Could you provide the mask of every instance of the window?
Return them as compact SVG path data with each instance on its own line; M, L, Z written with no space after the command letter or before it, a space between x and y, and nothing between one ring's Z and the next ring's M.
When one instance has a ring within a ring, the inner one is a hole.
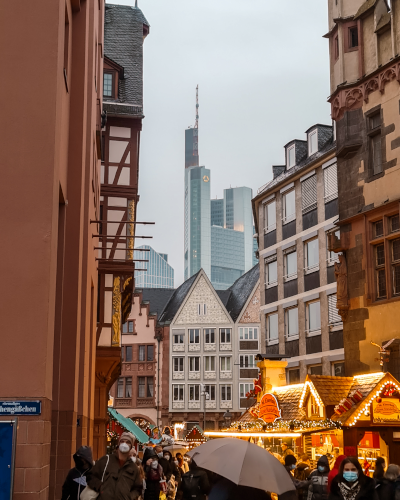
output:
M174 334L173 337L173 343L176 344L184 344L184 334Z
M288 370L288 380L289 384L296 384L300 382L300 370L298 369L290 369L292 370Z
M338 312L337 307L337 294L333 294L328 296L328 320L329 326L333 329L332 327L338 327L342 328L343 326L342 320Z
M117 397L120 398L124 397L124 380L123 378L119 378L117 384Z
M224 357L220 357L220 370L224 372L227 371L231 371L231 357L223 356Z
M252 383L240 383L239 386L239 397L241 398L245 398L248 396L246 396L250 391L254 389L254 384Z
M123 346L121 349L121 360L122 362L126 359L124 359L125 353L125 349Z
M313 395L311 393L310 398L310 415L313 416L318 415L319 417L319 407ZM322 365L321 367L321 375L322 373Z
M276 255L270 259L266 259L265 272L266 286L267 288L272 287L277 285L277 264Z
M292 279L297 278L297 253L296 249L291 249L287 251L284 251L284 278L287 282L288 281Z
M210 401L215 401L216 399L216 386L214 385L210 385L206 384L204 388L206 395L206 399Z
M314 365L309 367L309 374L312 375L322 375L322 365Z
M390 217L389 221L390 225L390 231L391 233L399 231L400 227L399 219L399 215L395 215L395 216Z
M295 191L293 190L283 195L283 223L287 223L295 219L296 218L295 209Z
M199 372L200 370L200 357L189 357L189 371L192 372Z
M372 136L370 140L371 148L371 153L372 167L373 175L376 175L382 172L382 152L381 139L381 135L382 134L378 133Z
M373 224L374 234L374 238L384 237L384 233L383 220L379 220L381 221L378 221Z
M153 361L154 359L154 346L152 345L148 345L147 348L147 361Z
M336 376L340 376L344 377L345 375L345 363L343 362L339 362L337 363L333 363L332 367L333 375Z
M132 350L133 349L132 346L126 346L126 362L132 362L133 359Z
M299 308L295 307L294 308L286 309L285 314L285 326L287 340L294 337L298 337L299 332L298 325L298 309Z
M329 251L329 236L328 232L326 236L327 240L326 244L327 250L327 260L328 266L332 266L335 262L339 262L339 253L337 253L333 251ZM340 230L339 230L334 233L335 235L338 239L340 242Z
M348 37L349 44L349 48L353 48L358 47L358 31L357 26L355 26L349 28Z
M317 208L317 183L316 174L301 182L302 198L302 213L305 214Z
M392 241L392 257L393 279L393 294L400 294L400 239L396 239Z
M215 344L215 329L205 329L204 332L204 340L205 344Z
M369 126L370 130L373 130L381 126L381 119L380 112L377 113L373 114L369 119Z
M334 38L334 47L333 49L334 53L334 57L336 61L339 57L339 43L338 36L337 34Z
M138 397L140 398L144 398L146 393L146 377L138 377Z
M182 357L174 357L173 360L174 372L183 372L184 370L184 358Z
M204 371L207 372L214 372L215 370L215 356L205 356L204 361Z
M267 331L267 340L268 344L273 343L277 343L278 341L279 332L278 321L278 313L272 313L274 314L269 314L266 319Z
M192 402L199 402L200 400L200 386L198 385L189 385L189 401Z
M138 355L139 361L153 361L154 359L154 346L152 345L140 345L139 348ZM147 359L146 356L146 352L147 354Z
M321 325L320 304L320 300L312 302L307 304L306 315L306 327L308 334L315 334L321 332Z
M128 333L132 333L134 332L133 325L133 321L126 321L122 326L122 333L126 334Z
M266 205L265 208L265 231L268 232L272 231L276 229L276 204L275 200Z
M325 193L324 197L325 203L327 203L337 198L338 198L338 190L337 167L337 163L324 169L324 189Z
M251 328L253 327L247 328L242 327L240 328L239 329L239 336L240 340L258 340L258 328Z
M139 346L139 361L145 361L146 350L146 346Z
M149 398L154 396L154 381L153 377L138 377L138 397L141 398L147 397Z
M153 377L147 377L147 397L153 397L154 395L154 384Z
M376 245L375 250L375 261L376 275L377 297L382 298L386 297L386 282L385 259L385 248L384 244L379 244L381 245Z
M308 136L308 144L309 156L313 155L314 153L318 151L318 137L317 130L313 130Z
M132 377L127 377L125 380L125 397L128 398L132 397Z
M231 401L232 399L232 389L230 385L221 385L221 401Z
M189 332L189 343L192 344L199 344L200 342L200 329L190 329Z
M257 365L255 359L255 355L253 354L248 354L244 355L240 355L240 368L257 368Z
M198 304L198 314L199 316L206 315L207 311L207 309L206 304Z
M295 166L295 145L294 145L287 149L287 169L289 169Z
M314 272L314 271L318 270L319 266L319 249L318 238L315 238L305 243L305 270Z
M184 385L173 385L173 401L176 402L183 402L184 400Z
M229 328L224 328L220 329L220 343L223 344L230 344L231 342L231 329Z
M103 82L103 96L106 97L113 97L113 74L111 73L104 73Z

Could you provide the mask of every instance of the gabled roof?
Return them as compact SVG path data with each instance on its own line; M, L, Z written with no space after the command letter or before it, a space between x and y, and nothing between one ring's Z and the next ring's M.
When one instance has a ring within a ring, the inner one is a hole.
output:
M150 314L156 314L159 318L168 302L174 293L175 289L149 288L144 288L142 289L137 289L136 292L142 292L142 302L149 302L150 308L149 307Z
M179 287L175 290L160 316L159 321L161 323L167 322L171 322L174 318L180 308L188 293L193 284L196 280L201 271L200 269L197 273L187 280Z
M377 4L378 0L368 0L362 4L357 12L354 17L354 19L356 19L366 13L366 12Z
M304 384L299 384L297 385L291 385L282 387L278 387L274 388L274 393L278 402L279 406L281 410L281 418L284 420L299 420L303 419L305 415L303 410L299 407L299 403L303 389Z
M236 280L234 284L227 290L231 291L225 307L235 323L258 282L259 278L259 264L256 264L253 268Z
M318 393L324 406L336 405L344 398L348 395L353 384L353 377L338 377L314 375L308 375L306 381L311 382Z

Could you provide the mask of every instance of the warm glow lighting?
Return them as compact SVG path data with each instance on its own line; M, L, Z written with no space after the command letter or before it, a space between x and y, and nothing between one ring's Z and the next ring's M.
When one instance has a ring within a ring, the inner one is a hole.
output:
M364 378L373 377L379 375L383 375L383 373L381 372L377 372L375 373L366 374L358 375L354 376L354 378Z
M293 384L284 386L276 387L274 388L273 392L275 392L281 390L285 390L292 389L301 388L305 385L302 383L300 384Z
M300 399L299 408L303 407L304 400L306 396L307 392L307 387L309 388L316 402L319 407L323 407L324 406L314 386L310 381L306 381L304 385L304 388Z
M267 432L263 433L241 432L228 432L208 431L203 434L209 437L240 437L244 438L251 437L259 437L263 438L268 437L274 437L289 438L300 437L303 435L300 433L275 433L273 432L269 433Z

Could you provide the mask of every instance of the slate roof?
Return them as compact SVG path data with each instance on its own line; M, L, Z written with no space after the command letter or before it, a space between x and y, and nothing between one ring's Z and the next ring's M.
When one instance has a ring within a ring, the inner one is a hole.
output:
M303 409L299 408L299 404L304 385L303 384L289 386L279 387L274 388L274 394L278 401L279 406L281 410L281 418L284 420L292 420L296 419L299 420L303 419L305 415Z
M171 322L174 318L179 309L200 272L200 271L187 280L179 287L175 290L159 318L159 323Z
M259 279L259 264L256 264L253 268L236 280L234 284L227 290L231 292L225 306L233 321L236 322L251 293L252 293Z
M346 398L350 391L353 384L353 377L338 377L314 375L309 375L306 380L310 380L313 384L319 395L324 405L325 406L336 405L344 398Z
M106 4L105 11L104 40L104 55L124 68L124 79L119 79L119 99L104 100L105 109L110 106L109 102L114 103L124 103L139 106L143 106L143 25L150 26L142 12L138 7L134 7L122 5Z
M226 307L228 301L231 294L231 291L229 290L216 290L216 292L224 306Z
M162 312L175 291L175 289L149 288L144 288L142 289L137 289L136 292L142 291L142 300L150 303L150 313L155 314L159 317Z

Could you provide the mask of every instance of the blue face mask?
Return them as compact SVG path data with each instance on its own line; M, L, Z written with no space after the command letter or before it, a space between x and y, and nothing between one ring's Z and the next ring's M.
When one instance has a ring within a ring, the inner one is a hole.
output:
M296 465L294 464L292 464L290 468L293 470L296 469Z
M320 465L319 467L318 465L318 471L322 473L325 471L325 467Z
M348 471L344 471L343 473L343 477L346 481L351 482L353 482L357 480L358 478L358 472Z

